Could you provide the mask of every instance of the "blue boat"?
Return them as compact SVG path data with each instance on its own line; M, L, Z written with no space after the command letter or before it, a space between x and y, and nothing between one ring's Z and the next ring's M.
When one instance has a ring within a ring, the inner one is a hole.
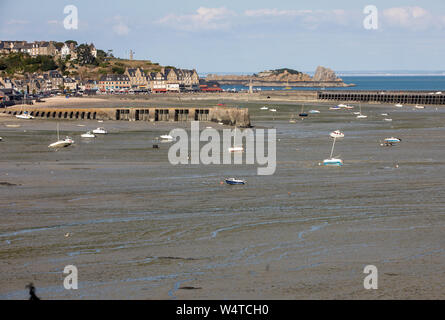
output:
M244 180L232 178L228 178L230 179L225 179L225 182L230 185L243 185L247 182Z

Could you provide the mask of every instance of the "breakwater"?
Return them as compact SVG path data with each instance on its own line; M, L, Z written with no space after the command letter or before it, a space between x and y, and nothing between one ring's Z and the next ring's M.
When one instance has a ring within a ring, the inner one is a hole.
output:
M371 102L380 103L395 104L399 103L404 104L441 105L445 105L445 95L441 92L423 92L418 91L414 92L370 91L319 91L315 94L317 95L317 100L324 101L333 101L356 102L362 102L366 103Z
M241 127L251 127L249 113L247 108L223 107L218 106L212 107L115 107L111 108L53 107L23 106L16 106L4 109L3 113L14 115L20 115L26 113L37 119L81 120L108 120L131 121L148 121L152 122L165 121L169 122L190 121L207 121L220 122L226 125L235 125Z

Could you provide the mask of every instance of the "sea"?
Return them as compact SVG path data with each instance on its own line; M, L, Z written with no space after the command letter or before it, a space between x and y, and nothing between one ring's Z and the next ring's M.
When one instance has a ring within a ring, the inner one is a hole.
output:
M355 84L355 87L329 88L325 88L328 90L376 90L399 91L441 91L445 90L445 75L435 75L409 76L403 75L381 76L340 76L346 84ZM224 85L221 87L225 90L235 89L237 91L248 90L248 87L237 85ZM289 89L284 89L284 87L254 87L254 89L261 90L284 90L289 91ZM320 87L291 87L291 90L320 90Z

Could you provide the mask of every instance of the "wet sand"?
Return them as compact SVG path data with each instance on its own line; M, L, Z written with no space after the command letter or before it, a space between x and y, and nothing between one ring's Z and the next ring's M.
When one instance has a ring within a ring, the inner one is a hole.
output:
M167 132L178 124L78 121L60 121L61 135L72 135L76 146L56 152L48 150L48 144L54 142L56 121L25 121L2 115L0 119L0 216L0 299L27 299L25 285L33 281L42 299L445 299L445 247L444 186L445 180L445 110L432 108L417 110L387 106L362 106L369 119L359 120L348 111L328 111L328 105L306 106L307 110L317 108L322 112L296 124L288 123L291 115L300 113L301 105L279 103L276 115L258 109L265 104L248 102L242 105L249 107L252 121L256 127L277 128L277 170L274 176L256 176L257 165L217 166L189 165L173 166L167 161L168 144L160 144L159 151L152 148L158 136ZM344 131L347 137L337 143L335 151L346 161L343 168L324 168L318 164L329 155L331 144L329 132L337 129ZM63 270L66 265L76 265L79 271L79 290L69 292L63 288ZM376 265L379 271L379 289L370 291L363 289L363 270L366 265ZM81 141L80 133L99 126L105 126L111 133L91 142ZM378 142L389 136L402 137L402 143L392 148L381 148ZM220 185L223 177L243 177L249 182L244 186ZM393 122L383 122L382 112L388 112Z

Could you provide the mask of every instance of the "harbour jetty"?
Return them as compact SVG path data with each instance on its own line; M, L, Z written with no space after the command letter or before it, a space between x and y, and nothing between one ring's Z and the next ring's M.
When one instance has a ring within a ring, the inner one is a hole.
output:
M441 92L408 91L401 92L399 91L318 91L313 95L316 95L316 99L320 101L331 101L354 102L374 103L395 104L410 104L433 105L445 105L445 95Z
M26 113L37 119L78 120L107 120L130 121L143 121L156 122L163 121L169 122L192 121L209 121L221 123L228 125L242 127L251 127L248 109L244 108L220 106L206 107L116 107L109 108L105 107L96 108L84 107L50 107L28 106L15 106L6 108L1 112L12 115L20 115Z

